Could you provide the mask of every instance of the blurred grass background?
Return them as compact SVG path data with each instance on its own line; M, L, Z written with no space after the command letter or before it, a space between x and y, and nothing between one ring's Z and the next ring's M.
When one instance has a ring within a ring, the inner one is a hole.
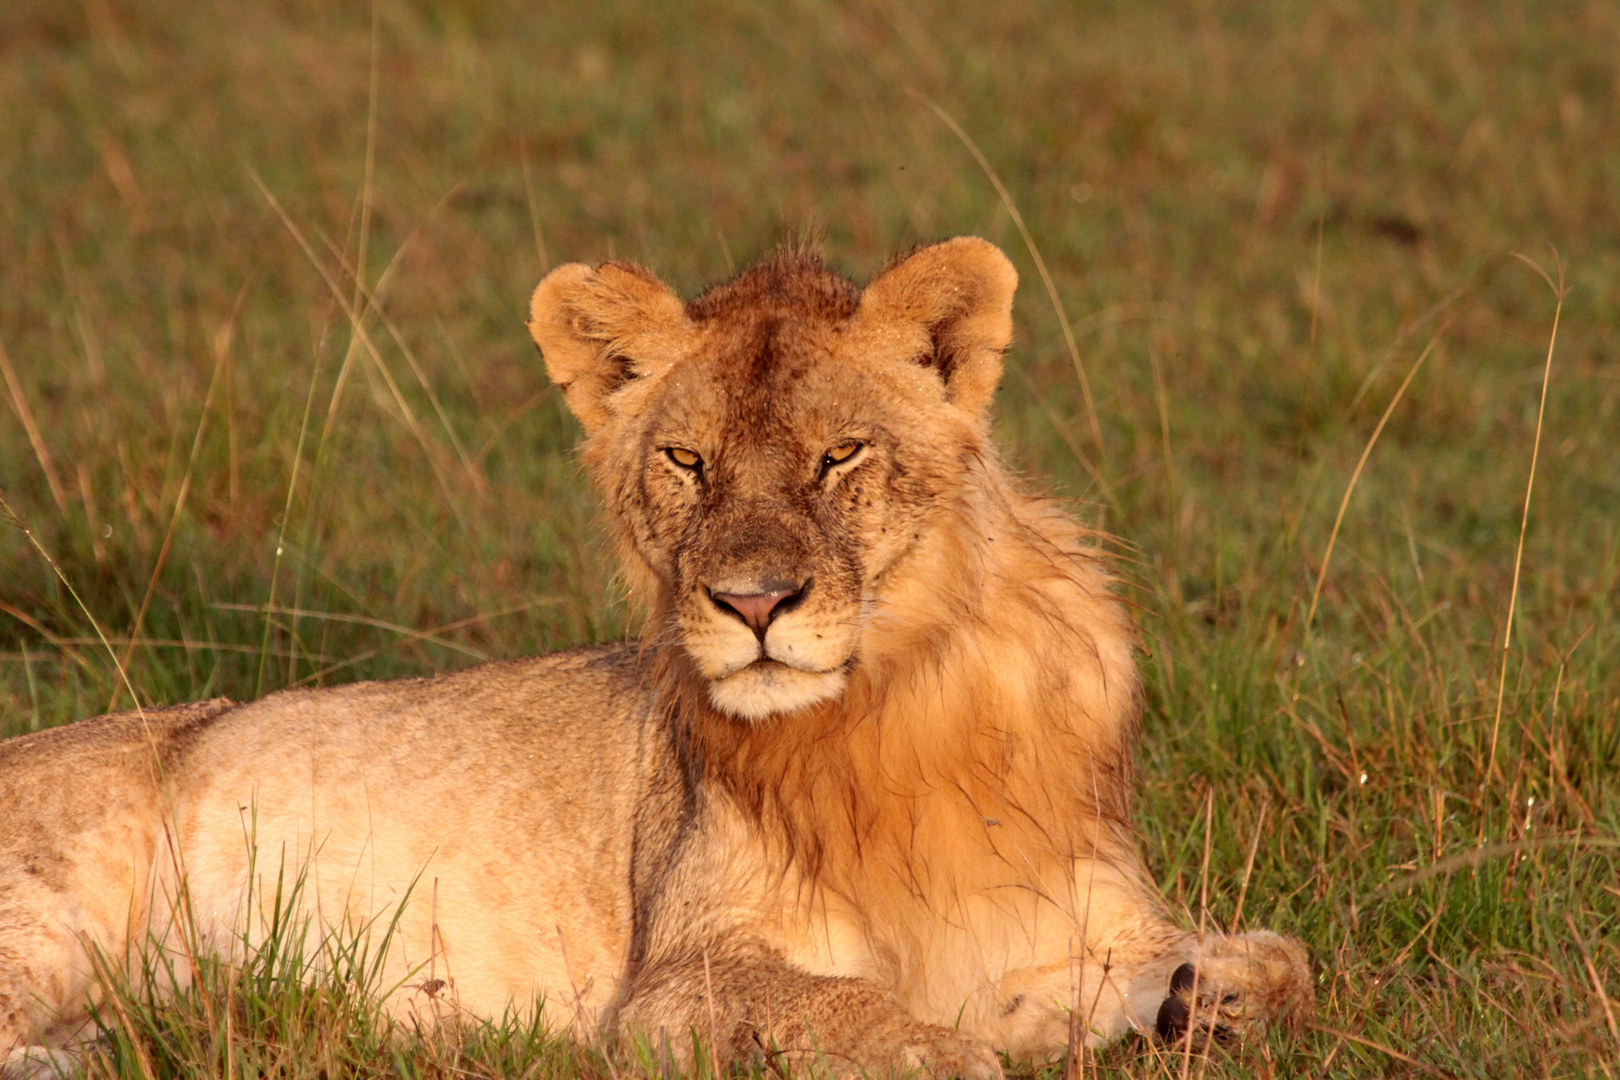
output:
M1307 940L1321 971L1317 1026L1185 1064L1134 1038L1084 1063L1101 1075L1615 1076L1620 1067L1620 670L1620 77L1620 9L1608 2L944 3L618 3L8 0L0 25L0 491L86 603L146 704L434 671L621 636L631 630L571 448L577 434L521 326L528 293L549 264L634 257L689 294L796 235L818 236L832 262L864 277L905 246L968 231L999 242L1024 274L998 429L1011 462L1121 537L1152 650L1138 815L1149 860L1191 923L1267 925ZM61 723L128 701L93 626L19 527L0 527L0 735ZM553 1050L532 1058L428 1049L331 1056L345 1025L241 1024L204 1054L162 1053L184 1011L152 1020L149 1056L113 1053L98 1069L217 1075L228 1052L283 1075L596 1074L601 1065ZM985 151L1040 246L1073 329L1098 420L1096 439L1061 327L1007 209L964 145L922 99L936 101ZM1516 599L1514 567L1556 296L1518 252L1566 281ZM1345 486L1398 387L1431 340L1433 349L1388 418L1349 502L1311 624L1305 621Z

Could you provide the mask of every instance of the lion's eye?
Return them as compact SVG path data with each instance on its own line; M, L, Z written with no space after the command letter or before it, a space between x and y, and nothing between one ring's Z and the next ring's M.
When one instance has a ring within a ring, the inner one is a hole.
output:
M697 453L682 447L666 447L665 453L672 462L681 468L692 471L698 471L702 465L702 459Z
M825 473L833 467L851 461L864 448L864 444L858 441L850 441L838 445L828 450L822 460L822 472Z

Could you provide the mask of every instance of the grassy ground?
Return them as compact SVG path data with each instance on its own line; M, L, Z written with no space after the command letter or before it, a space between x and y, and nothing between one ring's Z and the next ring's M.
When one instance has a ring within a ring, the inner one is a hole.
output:
M1001 242L1025 274L999 427L1010 459L1122 537L1153 650L1138 810L1146 854L1191 923L1268 925L1308 941L1321 971L1317 1027L1183 1064L1133 1039L1085 1061L1099 1076L1613 1076L1620 1072L1620 528L1620 11L1611 2L1024 3L555 4L171 0L11 0L0 9L0 489L79 593L146 703L435 671L622 635L627 625L570 449L576 434L520 326L527 294L549 262L634 256L690 291L795 234L818 234L833 261L863 275L912 242L971 231ZM445 1039L386 1041L348 984L296 990L269 960L172 1006L128 998L98 1075L599 1075L604 1065L508 1025ZM0 734L63 723L126 700L92 624L18 528L0 529ZM1086 386L1009 211L963 144L924 99L938 102L993 163L1050 267ZM1518 252L1568 284L1541 409L1556 295ZM1376 431L1337 531L1340 501Z

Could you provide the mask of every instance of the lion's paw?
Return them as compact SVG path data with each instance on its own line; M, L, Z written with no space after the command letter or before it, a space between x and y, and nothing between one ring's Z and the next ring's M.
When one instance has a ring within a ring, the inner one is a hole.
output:
M1160 1038L1173 1045L1185 1043L1190 1028L1196 1049L1263 1031L1271 1024L1294 1022L1312 1013L1314 1005L1309 960L1301 943L1266 931L1211 940L1196 961L1180 964L1171 975L1167 995L1159 1008L1155 1027Z
M930 1080L1003 1080L1003 1072L997 1054L987 1043L951 1029L933 1025L916 1024L904 1033L899 1053L906 1070L918 1070Z

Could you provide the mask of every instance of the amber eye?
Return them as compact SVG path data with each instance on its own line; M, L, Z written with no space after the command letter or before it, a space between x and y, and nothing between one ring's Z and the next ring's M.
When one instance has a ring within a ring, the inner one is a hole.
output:
M851 460L865 445L858 441L850 441L831 448L825 453L822 463L823 472L833 467Z
M695 471L701 468L702 460L698 454L688 449L681 447L666 448L665 453L673 463L684 469Z

